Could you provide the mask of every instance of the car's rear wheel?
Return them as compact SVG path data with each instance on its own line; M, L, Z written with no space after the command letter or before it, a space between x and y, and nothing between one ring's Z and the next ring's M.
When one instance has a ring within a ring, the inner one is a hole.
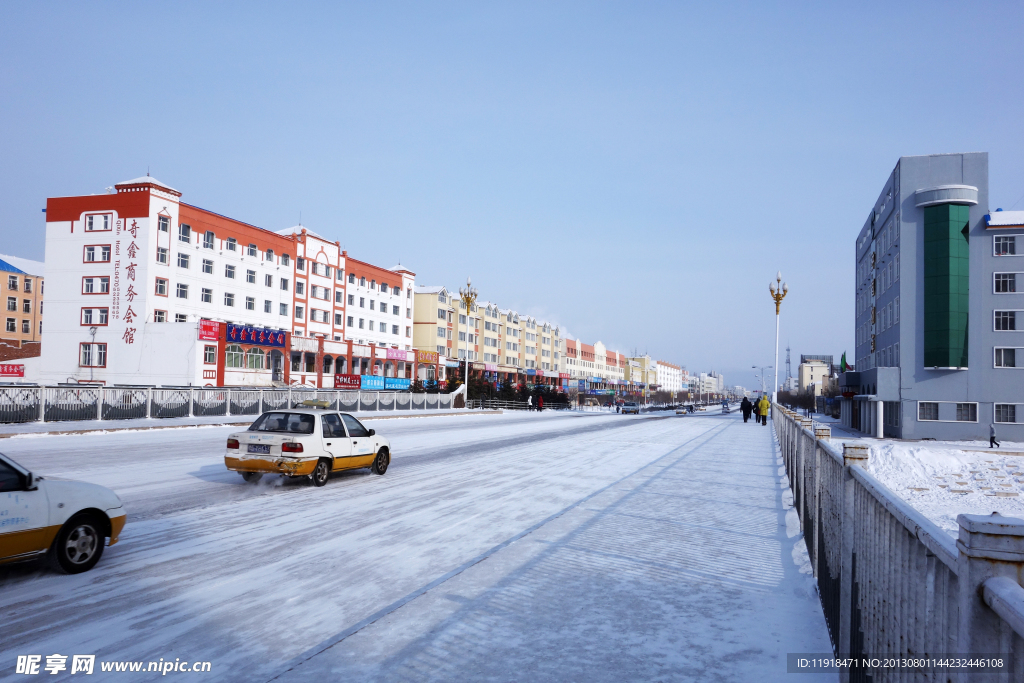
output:
M259 481L262 477L262 473L254 472L242 472L241 475L244 481L251 483L255 483Z
M99 515L92 513L82 513L71 518L62 527L57 536L51 549L51 560L55 568L69 574L77 574L91 569L99 560L103 552L107 525Z
M331 468L329 461L325 459L321 459L317 463L311 476L312 481L315 486L320 487L326 484L330 474Z
M382 448L378 452L373 462L371 469L375 474L382 475L386 472L390 461L389 454L386 449Z

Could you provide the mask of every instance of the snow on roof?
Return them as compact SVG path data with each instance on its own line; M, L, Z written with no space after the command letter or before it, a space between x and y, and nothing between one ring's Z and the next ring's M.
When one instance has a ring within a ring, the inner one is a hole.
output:
M1024 226L1024 211L993 211L986 215L986 221L988 226Z
M447 291L443 286L425 286L417 285L415 288L416 293L433 294L440 293L442 290Z
M276 234L285 235L300 234L304 231L308 234L325 241L330 241L330 240L302 225L298 225L280 230L274 231Z
M176 192L180 194L180 192L174 188L160 181L153 177L147 175L142 177L116 183L115 187L143 184L151 184Z
M14 270L0 266L0 270L11 272L19 272L32 275L40 276L44 276L44 263L19 257L2 254L0 254L0 261L14 268Z
M388 269L394 272L404 272L412 274L416 274L410 269L406 267L401 264L398 264Z

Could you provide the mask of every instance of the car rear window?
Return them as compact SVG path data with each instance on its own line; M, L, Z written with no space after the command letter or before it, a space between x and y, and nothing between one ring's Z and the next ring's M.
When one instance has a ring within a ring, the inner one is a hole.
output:
M302 434L313 434L315 421L314 415L282 412L270 412L262 415L249 427L248 431Z

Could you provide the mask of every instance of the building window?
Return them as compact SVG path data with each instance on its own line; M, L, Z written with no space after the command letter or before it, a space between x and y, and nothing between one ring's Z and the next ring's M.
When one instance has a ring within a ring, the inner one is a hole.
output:
M170 218L167 216L158 216L158 230L161 232L169 232Z
M1015 242L1016 244L1016 235L1012 236L996 236L994 239L994 256L1009 256L1016 255Z
M180 313L175 315L175 322L180 323L188 322L187 321L187 315L185 314L180 314Z
M267 249L265 252L265 260L271 262L273 262L274 258L274 251L271 249Z
M338 327L343 326L343 316L339 313L334 313L334 325Z
M167 248L157 247L156 259L157 263L168 264L169 253Z
M8 289L15 291L18 291L19 287L18 277L12 275L8 277Z
M258 257L258 250L256 244L249 244L247 250L247 254L252 257Z
M350 273L348 277L348 280L349 284L355 284L356 280L356 276L354 274Z
M304 319L304 307L300 305L295 305L295 319L300 320Z
M241 346L237 345L228 345L225 350L225 367L230 368L244 368L244 354Z
M216 346L208 345L204 345L204 364L216 364Z
M392 325L392 334L395 335L399 335L399 326L397 325Z
M246 297L246 310L255 311L255 297Z
M281 278L280 283L280 289L283 291L288 291L289 287L289 279L285 278Z
M201 301L204 303L212 303L212 289L208 288L201 288Z
M1016 273L994 273L994 289L995 293L1013 293L1017 291L1016 284Z
M995 321L995 331L1012 331L1016 330L1015 319L1016 321L1016 311L994 311Z
M375 307L375 301L371 299L369 302L369 309L372 311L376 310Z
M166 311L160 310L154 310L154 322L161 323L166 322Z
M28 334L31 332L30 321L28 320L22 320L22 334Z
M16 318L6 318L6 332L12 333L16 333Z
M109 262L111 251L110 245L93 245L84 247L84 262ZM26 286L30 281L26 280ZM25 291L30 291L27 287Z
M190 243L191 239L191 230L190 226L183 224L179 225L179 242Z
M179 252L177 256L177 266L181 268L188 269L189 267L190 259L189 255Z
M225 245L228 250L233 252L236 251L237 244L237 240L234 238L227 238Z
M288 305L285 303L280 303L279 306L279 315L283 316L287 316L288 314Z
M272 312L272 301L268 300L265 300L264 307L264 313L268 314Z
M32 303L30 299L26 299L24 300L23 301L23 313L31 313L31 303Z
M109 277L106 276L102 277L93 277L83 278L83 294L105 294L109 293Z
M25 278L24 285L24 292L28 293L32 293L32 280L29 278ZM109 247L108 250L108 256L107 260L109 261Z
M107 344L103 343L82 343L80 346L80 366L85 367L106 367Z
M362 318L359 319L358 328L360 329L364 329L364 319Z
M7 310L12 312L17 310L17 297L8 297L7 302Z
M186 299L188 298L188 284L178 283L176 287L176 294L177 298Z
M214 265L213 261L209 259L202 259L202 272L206 274L212 274Z
M301 281L297 281L295 285L295 291L296 295L304 295L304 285L305 283Z
M224 305L230 307L234 306L234 293L224 293Z
M286 253L281 255L281 265L286 266L290 265L290 258L289 254Z
M305 270L305 259L302 257L296 257L296 269L300 271Z
M234 279L235 275L236 269L234 265L225 265L225 277L230 279Z
M956 403L956 421L977 422L977 403Z
M995 404L995 423L1016 423L1016 404Z
M273 276L269 274L265 275L265 286L268 287L272 287L273 281Z
M997 348L995 350L995 367L1012 368L1017 367L1015 361L1015 348Z
M938 421L938 403L934 402L920 402L918 406L919 410L919 415L918 419L921 421Z
M354 317L352 316L348 316L347 319L347 326L351 328L352 327L354 326Z
M246 270L246 279L247 283L252 284L256 284L256 272L253 270Z
M343 290L335 290L335 303L341 306L344 302L343 297Z
M265 353L260 349L255 347L250 349L245 355L246 357L246 368L252 370L260 370L264 368Z
M155 294L161 296L167 296L167 290L168 280L160 278L156 278L155 283Z
M410 326L406 326L406 332L405 336L408 338L412 336L412 327Z
M205 231L203 238L203 247L207 249L214 249L214 233L211 231Z
M110 224L110 214L105 214L103 215L90 215L86 217L86 223L85 230L89 232L94 231L108 231L111 229Z

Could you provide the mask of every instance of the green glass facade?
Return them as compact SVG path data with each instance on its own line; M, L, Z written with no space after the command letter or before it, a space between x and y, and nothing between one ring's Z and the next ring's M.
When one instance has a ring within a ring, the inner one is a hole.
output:
M924 367L967 367L968 359L969 257L969 206L949 204L924 207Z

